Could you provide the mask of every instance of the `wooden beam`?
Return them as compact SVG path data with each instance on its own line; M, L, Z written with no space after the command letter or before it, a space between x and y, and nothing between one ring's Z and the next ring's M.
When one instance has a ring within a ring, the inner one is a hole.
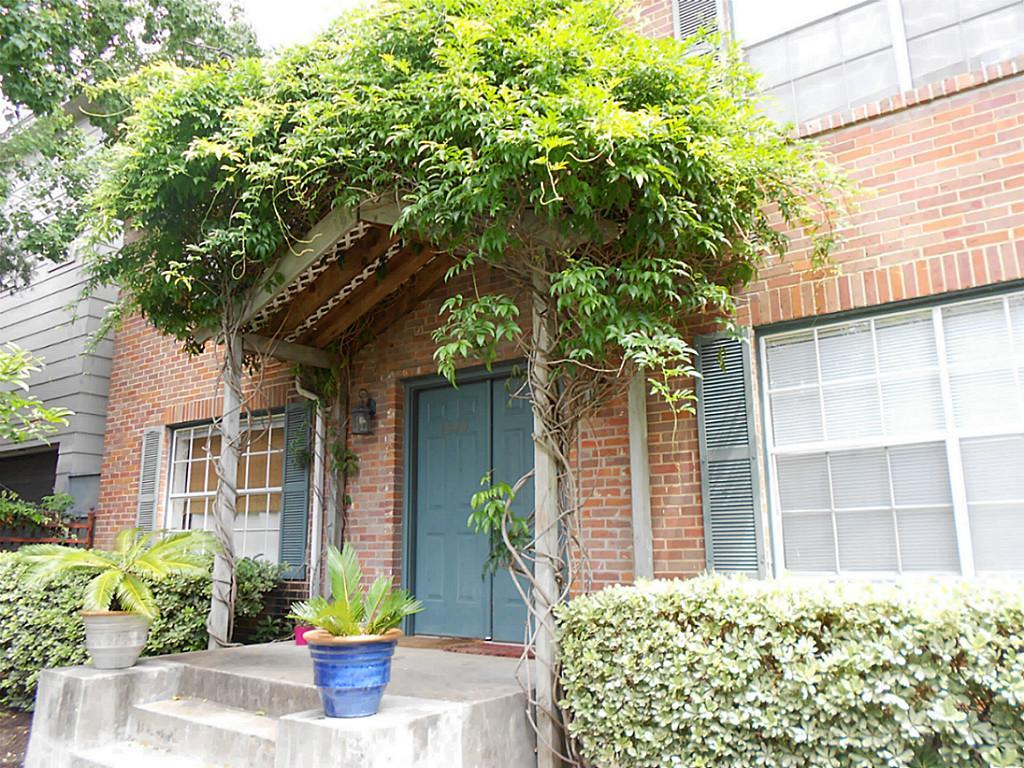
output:
M550 248L563 249L571 249L596 238L587 233L576 231L564 232L555 224L538 216L533 211L526 211L521 222L521 236L526 239L532 239L539 245ZM392 227L396 224L406 204L405 198L391 199L364 202L359 207L357 215L361 221ZM595 225L597 232L596 241L602 244L610 242L619 236L620 230L618 224L597 218Z
M364 341L368 342L379 336L408 313L424 298L443 282L448 269L455 265L455 261L443 253L439 253L436 258L414 274L410 281L400 288L401 294L398 300L379 311L367 330Z
M321 348L340 336L358 320L373 309L376 304L396 290L435 255L435 251L426 246L418 245L419 252L408 246L390 259L386 266L387 274L380 280L369 279L352 293L346 300L328 312L314 328L306 332L299 338L299 342L312 345Z
M391 227L395 225L406 203L395 199L384 199L364 202L359 205L357 216L361 221Z
M265 271L261 279L246 298L241 319L243 326L248 323L269 303L283 291L301 274L319 258L359 221L356 211L338 208L331 211L311 228L304 238L295 244L288 243L279 250L273 265ZM200 329L195 335L196 340L202 343L216 336L218 329ZM269 279L274 274L280 274L280 280Z
M285 337L329 299L340 291L371 263L386 251L395 241L384 228L374 227L347 251L337 266L331 266L269 320L261 330L262 335Z
M634 558L634 579L654 579L650 478L646 397L646 377L639 372L630 380L627 403L631 488L632 526Z
M321 368L331 369L336 362L335 356L325 351L311 347L253 334L244 334L243 341L246 349L270 356L276 359Z

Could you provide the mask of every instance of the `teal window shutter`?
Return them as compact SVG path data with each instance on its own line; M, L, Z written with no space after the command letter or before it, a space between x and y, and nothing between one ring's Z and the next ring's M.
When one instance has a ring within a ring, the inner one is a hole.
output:
M156 515L159 487L159 477L164 428L160 427L153 427L144 429L142 440L140 462L140 470L136 510L136 526L144 530L154 530L156 526Z
M285 413L285 454L282 489L282 504L281 508L279 562L289 564L283 578L294 580L305 579L307 556L309 478L309 439L310 423L309 408L304 402L287 405Z
M759 497L759 478L754 417L750 343L748 338L738 339L724 334L697 338L698 368L701 375L697 382L697 408L705 542L708 570L761 576L765 574L763 541Z

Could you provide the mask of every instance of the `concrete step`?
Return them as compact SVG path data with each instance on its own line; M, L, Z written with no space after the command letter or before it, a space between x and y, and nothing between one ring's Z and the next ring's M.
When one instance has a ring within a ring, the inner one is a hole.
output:
M184 757L179 754L130 741L124 741L86 749L75 749L70 752L68 766L72 768L219 768L216 763L211 763L195 758Z
M267 716L276 718L283 715L312 709L320 705L320 696L312 682L312 670L306 649L293 649L304 653L299 657L303 668L296 676L299 681L277 679L271 674L253 675L252 668L230 669L231 656L216 656L217 660L224 660L226 668L185 666L182 674L179 692L184 697L205 700L236 708L265 712ZM276 657L271 656L266 662L268 671L275 672L280 665ZM249 646L243 650L260 650L264 646ZM209 653L218 654L222 652L215 651Z
M203 700L182 698L135 705L132 709L129 725L129 737L145 745L167 750L214 765L230 768L273 768L274 764L278 724L277 720L262 714Z

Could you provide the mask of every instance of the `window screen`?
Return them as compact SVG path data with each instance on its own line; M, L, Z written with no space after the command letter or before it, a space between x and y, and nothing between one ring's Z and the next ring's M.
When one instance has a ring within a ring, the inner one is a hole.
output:
M920 85L1014 57L1024 48L1024 3L1017 0L900 0L907 38L907 45L914 85Z
M818 3L766 3L759 0L732 0L733 31L745 50L749 63L762 74L765 111L780 121L803 122L879 99L938 80L1012 58L1024 51L1024 0L829 0Z
M235 533L236 552L240 556L257 557L274 562L278 561L283 473L285 445L283 420L278 418L252 420L243 435L238 472L238 494ZM209 424L174 430L173 434L170 484L166 520L167 528L212 530L217 480L216 465L221 449L221 435Z
M829 325L763 338L775 518L780 522L784 565L790 571L893 573L918 572L974 573L1024 571L1024 294L1016 294Z
M816 20L767 39L745 44L748 62L762 74L761 86L767 97L764 103L768 112L780 120L803 122L899 91L895 54L891 36L887 0L873 0Z

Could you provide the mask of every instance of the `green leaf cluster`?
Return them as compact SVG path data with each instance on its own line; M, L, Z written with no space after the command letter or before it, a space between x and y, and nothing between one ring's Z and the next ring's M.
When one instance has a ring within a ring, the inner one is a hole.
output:
M395 588L392 577L379 576L365 591L361 585L362 571L355 548L347 542L341 552L334 546L328 548L327 564L331 591L331 600L320 596L293 604L291 618L303 624L325 630L335 636L379 635L399 626L404 618L422 610L422 603L414 598L405 590Z
M490 473L481 479L482 490L475 493L470 499L471 512L467 520L467 526L476 532L487 536L489 544L488 555L483 566L483 575L493 574L500 568L512 567L514 562L509 546L505 542L506 535L511 548L518 552L527 551L532 541L532 515L521 515L513 506L516 496L514 489L506 482L494 481Z
M459 360L493 360L499 344L524 338L518 315L524 296L538 289L556 308L556 379L627 364L648 371L664 397L685 407L692 351L684 339L685 318L700 312L732 312L732 289L752 279L765 255L785 252L788 231L814 239L827 252L842 181L813 142L796 140L757 109L755 76L733 46L696 50L704 41L653 40L635 33L619 0L389 0L338 22L322 38L271 59L189 70L166 67L149 69L124 87L134 95L133 108L94 200L93 218L108 235L128 220L137 236L115 253L100 254L92 264L94 280L119 284L126 307L143 313L160 328L187 340L203 328L218 328L251 286L275 282L277 257L286 246L299 251L309 226L331 209L378 197L406 203L394 229L406 237L447 247L457 258L456 272L491 264L504 273L506 289L455 296L444 306L448 321L437 337L439 370L451 376Z
M79 612L83 607L84 590L93 576L82 570L65 571L56 575L43 586L32 585L25 577L26 566L11 552L0 555L0 581L5 587L0 593L0 706L28 710L33 706L37 679L41 669L86 663L88 657L84 644L84 629ZM208 640L205 624L209 607L211 584L209 571L198 575L171 575L159 580L143 575L156 601L159 616L152 622L144 656L152 656L206 649ZM280 566L243 558L237 565L236 618L251 618L263 613L266 595L280 582Z
M75 500L70 494L62 493L45 496L38 502L31 502L23 499L17 494L9 490L0 489L0 525L9 526L31 525L36 526L59 526L70 509L74 506Z
M215 539L206 531L142 531L136 527L121 531L116 537L114 550L107 551L50 544L40 544L23 547L17 553L17 559L26 566L25 577L30 585L42 586L58 574L70 571L83 571L94 575L85 587L83 605L86 611L124 610L153 620L158 615L159 607L147 580L159 580L171 575L199 576L209 572L211 552L215 549Z
M64 262L80 228L87 195L99 173L95 148L109 142L129 104L117 89L93 90L96 86L126 75L148 62L167 61L190 67L258 51L253 33L234 8L225 17L218 3L207 0L14 0L4 3L0 18L0 112L11 112L16 125L0 138L0 288L15 288L28 280L39 261Z
M32 373L40 372L43 367L41 359L12 343L0 347L0 438L17 443L33 440L46 440L64 426L68 425L68 417L73 415L71 411L57 407L48 407L40 400L29 393L29 379Z
M592 765L610 768L664 768L670 766L798 768L968 768L1024 765L1024 598L1018 584L937 582L889 584L753 581L702 576L696 579L613 587L572 601L559 610L563 692L570 730Z

